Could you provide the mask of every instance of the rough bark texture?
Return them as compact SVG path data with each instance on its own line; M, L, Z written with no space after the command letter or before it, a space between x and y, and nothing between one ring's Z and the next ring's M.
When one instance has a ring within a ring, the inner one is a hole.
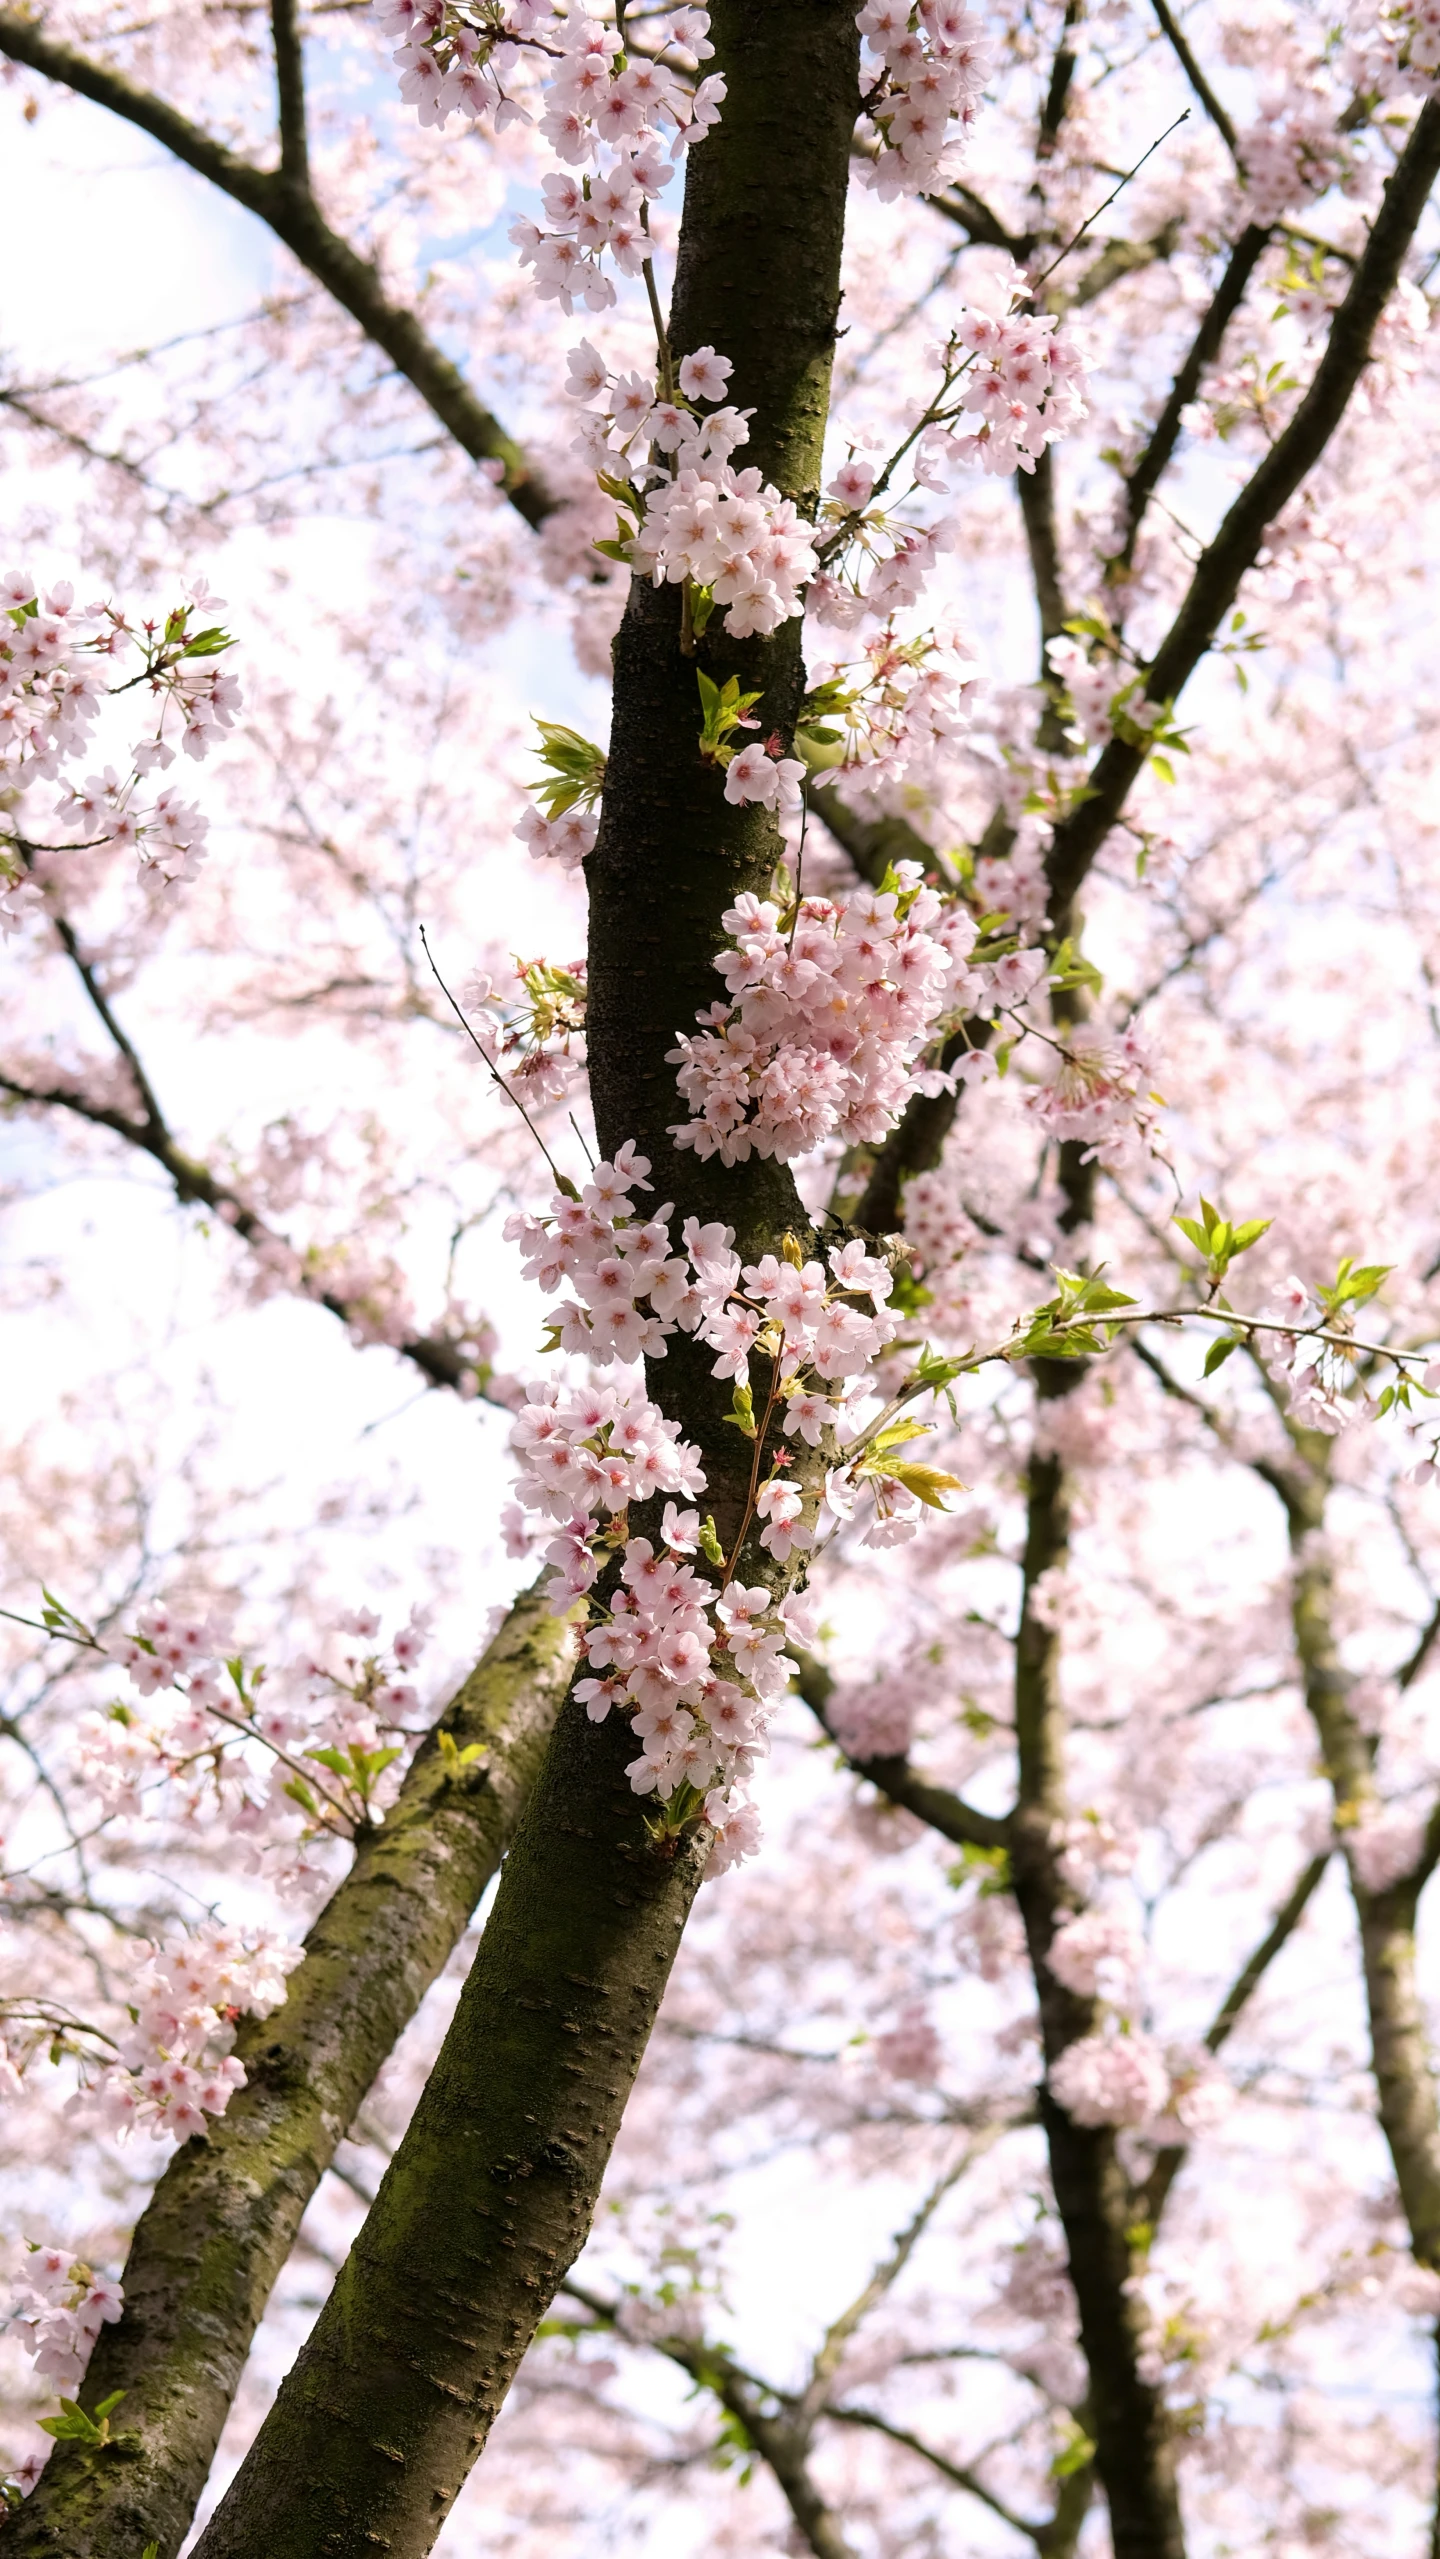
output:
M501 1889L444 2049L356 2244L247 2461L197 2547L204 2559L354 2559L428 2552L476 2456L534 2329L587 2234L597 2192L701 1870L696 1848L658 1852L624 1772L634 1739L619 1716L598 1728L569 1700L504 1869Z
M136 2229L124 2275L124 2318L102 2332L80 2396L87 2407L122 2389L121 2445L97 2458L61 2442L31 2497L10 2517L5 2544L17 2559L135 2559L153 2541L171 2559L189 2527L254 2334L308 2203L383 2061L457 1942L508 1844L541 1758L567 1677L572 1643L535 1594L524 1595L421 1749L385 1825L360 1839L352 1868L312 1927L285 2006L269 2019L248 2021L236 2042L249 2079L210 2132L176 2151ZM447 1777L438 1731L487 1752L460 1780Z
M196 2559L418 2558L432 2546L544 2310L585 2239L606 2164L700 1874L696 1844L658 1846L624 1773L634 1739L619 1715L598 1727L568 1701L509 1857L476 1963L435 2071L332 2295L233 2487L199 2543ZM806 1225L787 1169L758 1162L730 1169L673 1151L666 1131L682 1114L667 1049L720 988L712 967L723 911L740 889L766 881L779 843L764 812L728 808L718 772L700 761L696 661L681 653L679 593L636 586L616 645L614 722L601 834L590 863L589 1060L598 1131L607 1153L629 1136L652 1158L660 1200L731 1225L748 1256ZM747 457L801 499L819 484L859 55L852 0L718 0L711 29L729 89L723 121L690 160L672 327L677 354L708 341L733 358L732 398L757 410ZM681 1339L652 1371L651 1388L701 1445L721 1539L738 1523L753 1451L724 1425L710 1360ZM703 662L763 686L765 726L789 734L802 681L798 623L734 649L707 633Z

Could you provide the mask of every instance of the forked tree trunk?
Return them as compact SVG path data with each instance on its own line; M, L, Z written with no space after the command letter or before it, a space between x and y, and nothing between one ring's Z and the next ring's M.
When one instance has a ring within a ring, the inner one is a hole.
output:
M623 1772L634 1741L618 1714L596 1728L570 1700L507 1861L483 1943L437 2067L334 2291L232 2488L202 2538L196 2559L417 2559L432 2547L544 2311L586 2237L607 2162L701 1871L697 1845L658 1845ZM600 838L588 868L591 902L589 1051L598 1133L607 1152L631 1137L653 1161L658 1201L730 1224L748 1258L806 1226L788 1170L761 1161L730 1169L673 1151L666 1130L683 1115L667 1050L719 991L720 916L739 891L766 885L781 842L766 812L727 806L718 772L700 760L696 661L682 653L679 591L635 586L617 646L611 758ZM746 458L803 503L818 487L839 295L839 267L859 79L854 0L716 0L711 29L729 91L722 121L690 159L671 335L677 355L709 343L734 361L730 397L757 410ZM702 1449L720 1538L738 1529L752 1451L725 1425L708 1355L681 1338L651 1371L651 1391ZM799 624L731 648L711 625L700 662L763 688L763 728L789 738L803 682ZM744 1558L747 1579L770 1560Z

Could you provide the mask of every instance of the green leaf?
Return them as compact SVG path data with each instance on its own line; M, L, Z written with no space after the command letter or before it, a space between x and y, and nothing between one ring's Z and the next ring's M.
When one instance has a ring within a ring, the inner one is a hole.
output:
M77 2401L62 2399L59 2412L55 2417L38 2421L41 2429L58 2441L69 2440L82 2443L92 2448L103 2447L109 2440L108 2419L102 2410L100 2424L80 2407ZM105 2410L112 2409L124 2392L116 2394L104 2404Z
M1273 1220L1254 1218L1234 1227L1203 1194L1200 1201L1201 1221L1176 1215L1173 1222L1208 1262L1214 1277L1223 1278L1230 1262L1251 1247L1268 1231Z
M358 1776L367 1784L381 1773L401 1755L400 1745L386 1746L369 1752L352 1745L351 1750L351 1762Z
M961 1479L941 1470L918 1463L900 1462L887 1465L883 1472L920 1499L923 1504L943 1514L948 1511L948 1505L943 1497L948 1490L963 1491L967 1489Z
M727 1423L741 1431L743 1435L752 1440L758 1436L754 1418L752 1392L749 1386L736 1383L730 1412L724 1417Z
M324 1767L333 1774L343 1779L348 1778L350 1771L350 1763L348 1757L335 1747L327 1745L308 1748L304 1754Z
M707 1515L701 1523L698 1534L701 1550L714 1565L722 1566L726 1559L719 1541L712 1515Z
M1089 987L1097 995L1103 992L1104 981L1100 971L1080 953L1073 937L1066 936L1053 955L1049 981L1052 988L1063 990L1081 986Z
M1068 2438L1054 2457L1050 2466L1050 2475L1057 2480L1068 2477L1093 2463L1096 2446L1080 2426L1070 2419Z
M319 1807L313 1792L299 1776L291 1776L282 1789L285 1796L295 1801L313 1818L319 1819Z
M1273 1223L1271 1219L1246 1221L1234 1229L1231 1249L1232 1257L1246 1251L1268 1231Z
M696 674L703 716L700 743L701 752L708 762L728 762L727 744L732 732L741 725L751 725L746 716L761 697L758 691L741 693L738 678L732 675L721 688L698 668Z
M947 1869L947 1881L956 1889L978 1876L980 1880L980 1898L988 1898L1010 1889L1012 1880L1009 1852L1003 1845L987 1846L972 1841L961 1844L959 1859Z
M1206 1379L1212 1376L1239 1345L1237 1336L1220 1336L1209 1345L1204 1362L1203 1374Z
M483 1745L474 1742L461 1749L448 1729L441 1728L437 1737L446 1779L455 1779L463 1769L484 1757Z
M1333 1310L1347 1303L1361 1303L1374 1296L1394 1266L1386 1265L1366 1265L1352 1267L1348 1260L1341 1263L1335 1287L1329 1291L1322 1289L1316 1292L1328 1309Z
M570 727L536 718L535 724L542 742L536 751L550 776L530 786L548 818L555 819L577 805L587 809L595 806L603 789L607 762L602 750Z
M922 1436L930 1435L934 1427L913 1417L903 1417L886 1427L878 1434L866 1452L866 1459L878 1459Z

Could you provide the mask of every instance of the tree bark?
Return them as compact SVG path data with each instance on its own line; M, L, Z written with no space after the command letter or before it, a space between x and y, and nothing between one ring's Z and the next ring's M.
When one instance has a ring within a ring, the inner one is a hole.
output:
M1379 1893L1367 1890L1351 1857L1346 1857L1359 1931L1379 2117L1389 2149L1415 2258L1440 2273L1440 2113L1433 2056L1416 1978L1415 1922L1419 1896L1433 1859ZM1374 1803L1373 1744L1354 1716L1333 1630L1331 1576L1323 1539L1328 1470L1324 1459L1293 1482L1286 1505L1294 1558L1293 1624L1306 1695L1335 1799L1336 1825L1343 1846L1367 1804Z
M239 2474L197 2547L209 2559L369 2559L382 2550L404 2559L429 2551L476 2456L535 2328L587 2235L596 2195L702 1868L693 1842L668 1855L657 1849L623 1770L635 1743L619 1715L597 1729L573 1699L567 1702L504 1869L500 1891L440 2058L338 2281Z
M195 2559L417 2558L430 2550L548 2303L585 2240L608 2158L702 1868L696 1840L658 1842L623 1772L635 1744L621 1715L595 1727L570 1699L506 1864L494 1910L440 2060L337 2284L235 2483L201 2539ZM667 1130L683 1115L667 1050L719 991L720 916L741 889L766 883L780 842L766 812L727 805L718 771L700 760L696 661L682 653L679 593L635 583L616 648L614 721L601 830L590 864L589 1057L597 1130L607 1153L632 1137L656 1167L658 1200L732 1226L747 1258L806 1226L788 1169L760 1161L731 1168L674 1151ZM722 122L689 161L671 335L677 354L710 343L734 361L731 398L757 411L746 456L802 504L818 491L859 73L853 0L717 0L711 30L729 90ZM701 1447L720 1536L738 1525L752 1451L727 1427L709 1356L681 1336L651 1372L651 1390ZM701 662L760 686L765 727L789 736L804 679L798 622L768 639L728 645L712 623ZM750 1579L770 1558L741 1559Z
M1143 2317L1130 2285L1137 2268L1131 2245L1132 2198L1112 2129L1077 2125L1042 2085L1039 2102L1089 2375L1098 2473L1106 2495L1115 2559L1184 2559L1185 2545L1168 2420L1160 2391L1142 2377ZM1094 2003L1070 1992L1050 1973L1046 1960L1056 1921L1075 1901L1060 1872L1057 1830L1064 1813L1063 1722L1058 1687L1060 1639L1033 1611L1030 1597L1042 1573L1064 1565L1069 1553L1070 1501L1063 1466L1055 1455L1031 1458L1022 1615L1017 1647L1016 1696L1019 1797L1011 1822L1012 1877L1035 1976L1047 2073L1069 2046L1094 2028ZM1077 1385L1082 1371L1037 1362L1041 1392L1052 1397Z
M34 2492L8 2519L5 2542L18 2559L138 2559L151 2542L172 2559L187 2532L270 2290L289 2253L305 2209L382 2063L452 1951L507 1847L545 1748L574 1646L533 1591L524 1595L423 1746L384 1825L359 1837L353 1866L311 1928L283 2009L243 2025L235 2048L249 2075L222 2118L174 2153L136 2229L124 2272L125 2308L120 2322L102 2330L80 2396L86 2408L121 2390L120 2445L97 2460L72 2443L58 2442ZM474 1743L487 1755L458 1778L448 1775L441 1731L462 1751Z

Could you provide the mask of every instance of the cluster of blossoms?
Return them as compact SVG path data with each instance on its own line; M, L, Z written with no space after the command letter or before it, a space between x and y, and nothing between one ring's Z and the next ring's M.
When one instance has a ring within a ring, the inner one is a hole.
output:
M553 860L565 871L577 871L593 849L598 830L598 820L593 811L574 806L549 819L539 808L527 808L517 823L515 832L535 860Z
M1287 1388L1289 1416L1298 1426L1334 1435L1345 1429L1361 1409L1348 1395L1355 1382L1354 1368L1341 1347L1288 1331L1274 1336L1256 1333L1254 1347ZM1303 1280L1291 1273L1270 1294L1270 1301L1261 1316L1271 1315L1289 1327L1320 1326L1328 1322L1325 1310L1317 1304ZM1429 1389L1440 1383L1439 1363L1424 1372L1423 1384Z
M973 123L995 57L981 20L956 0L867 0L857 17L869 58L862 75L868 113L879 142L869 181L882 198L928 193L947 185L958 173L964 139Z
M1058 2058L1049 2075L1052 2094L1079 2125L1136 2129L1157 2142L1183 2141L1220 2123L1232 2103L1232 2089L1205 2046L1161 2046L1149 2035L1130 2027L1121 2014L1132 2004L1143 1950L1133 1919L1123 1910L1094 1904L1059 1920L1046 1960L1050 1973L1077 1997L1101 2000L1111 2012L1100 2031L1078 2039Z
M533 118L508 87L524 63L541 74L539 130L564 166L543 181L547 229L523 219L510 228L523 262L533 267L537 291L571 313L578 299L593 310L615 301L615 286L601 265L607 253L622 274L638 275L650 253L646 210L673 175L672 161L716 122L726 85L716 74L694 83L689 75L712 52L707 11L692 6L673 10L656 53L626 54L619 32L580 10L561 16L535 0L382 0L381 26L403 40L396 55L402 97L416 106L422 124L444 124L454 112L474 118L491 111L497 127ZM673 128L667 157L665 127Z
M119 2045L119 2057L76 2102L90 2119L115 2134L144 2129L154 2138L183 2141L204 2129L205 2117L223 2115L234 2091L246 2083L244 2067L232 2056L236 2025L242 2015L268 2016L285 2002L287 1976L303 1958L303 1948L263 1936L248 1945L238 1933L211 1921L175 1945L154 1949L130 1992L134 2025Z
M560 1100L584 1084L586 1068L585 1024L586 964L582 958L561 966L541 958L525 962L516 958L509 974L515 991L509 992L487 971L475 971L460 991L463 1010L488 1019L499 1030L498 1040L480 1042L513 1089L528 1105L539 1106ZM540 829L548 823L535 812Z
M548 230L521 219L509 234L533 272L539 297L556 299L568 314L578 301L595 311L615 302L615 286L600 263L607 252L621 273L637 277L651 254L647 206L669 182L673 170L662 153L662 122L674 124L671 158L701 139L718 117L726 83L714 74L693 87L659 60L623 57L615 31L581 18L565 24L564 58L550 85L551 104L540 126L569 168L554 172L542 182ZM709 54L707 14L698 10L684 14L694 22L693 44ZM583 177L577 171L588 161L594 168Z
M655 1796L675 1822L701 1814L714 1834L706 1871L720 1873L758 1844L758 1820L743 1791L764 1748L769 1715L794 1672L783 1650L787 1632L809 1633L801 1602L776 1600L768 1588L708 1578L692 1562L704 1541L706 1554L719 1555L710 1524L666 1501L659 1545L625 1533L628 1504L665 1492L697 1493L705 1486L695 1450L679 1440L644 1392L597 1387L534 1387L514 1426L520 1501L557 1525L545 1553L553 1568L547 1596L558 1615L591 1592L605 1560L618 1556L618 1581L603 1612L593 1600L580 1644L589 1672L575 1692L598 1723L616 1706L629 1716L639 1749L626 1771L636 1793Z
M1064 1916L1057 1925L1046 1959L1048 1969L1062 1985L1081 1998L1102 1997L1113 2004L1123 2004L1131 1992L1143 1950L1132 1917L1123 1910L1098 1905Z
M585 342L570 355L566 395L589 412L574 447L599 472L635 487L633 527L622 525L619 549L632 568L659 584L687 582L711 604L724 608L725 627L735 636L769 633L804 610L803 591L817 570L810 529L791 502L765 483L757 469L733 470L730 456L748 440L748 412L722 404L733 365L709 346L687 355L679 365L676 399L663 398L641 373L613 377L594 348Z
M1029 278L1013 269L996 282L989 309L979 302L966 312L938 357L944 372L946 398L958 383L958 419L946 412L923 436L914 468L919 484L944 490L947 469L959 463L1005 477L1020 469L1032 472L1041 453L1086 417L1084 357L1074 334L1061 336L1055 315L1028 310Z
M890 621L864 642L859 664L817 669L811 693L824 724L820 742L828 742L831 721L840 723L835 739L843 744L843 769L860 774L867 789L903 781L916 788L941 779L941 770L972 726L972 701L980 666L960 633L933 629L907 641ZM806 735L815 733L807 718Z
M1363 1891L1374 1894L1383 1892L1419 1867L1426 1845L1427 1813L1416 1805L1396 1804L1367 1805L1360 1821L1345 1833L1345 1846L1350 1866Z
M648 1188L649 1163L627 1142L612 1164L597 1165L578 1199L558 1192L544 1218L518 1212L505 1224L505 1239L520 1244L524 1272L551 1295L567 1283L574 1291L551 1318L555 1346L602 1365L664 1356L667 1336L678 1330L693 1333L718 1354L713 1374L749 1388L749 1353L754 1348L779 1354L779 1388L788 1402L784 1428L818 1446L823 1426L832 1419L827 1392L864 1373L899 1328L888 1308L891 1271L856 1243L831 1248L829 1277L820 1262L797 1262L770 1255L743 1270L729 1228L685 1220L680 1254L672 1251L668 1204L645 1218L634 1207L633 1192ZM699 1490L680 1474L672 1484L653 1477L643 1492ZM622 1490L614 1509L642 1493ZM868 1314L851 1302L857 1295L870 1301ZM820 1391L807 1391L803 1380L812 1374Z
M39 2375L52 2381L61 2393L73 2391L82 2379L101 2325L119 2320L124 2298L119 2281L96 2272L88 2262L71 2252L27 2240L25 2256L17 2271L9 2316L24 2338Z
M1153 1146L1158 1097L1151 1088L1155 1067L1152 1051L1135 1025L1116 1035L1094 1025L1082 1024L1068 1031L1051 1079L1028 1093L1027 1105L1051 1139L1082 1144L1085 1161L1097 1160L1108 1170L1122 1170L1147 1144Z
M1115 733L1114 714L1118 697L1134 689L1108 655L1092 656L1075 636L1061 635L1046 643L1046 656L1053 679L1063 689L1068 736L1075 745L1104 746ZM1146 714L1153 709L1158 717L1158 707L1128 700L1123 705L1131 725L1146 725Z
M1287 77L1282 84L1267 84L1256 123L1243 135L1240 145L1250 219L1262 226L1269 226L1315 202L1351 172L1351 154L1338 122L1339 102L1329 81L1313 74L1308 78Z
M915 1174L904 1190L904 1229L915 1267L921 1275L936 1274L974 1248L981 1232L959 1204L952 1181L939 1171Z
M914 449L912 498L920 491L942 496L951 489L953 471L979 468L999 476L1033 470L1040 454L1086 416L1084 354L1073 334L1060 336L1055 316L1029 310L1030 279L1009 263L976 290L973 304L932 357L941 378ZM945 518L922 532L883 502L871 503L878 485L874 467L854 449L828 484L821 518L823 571L810 590L807 607L816 621L851 630L867 618L887 618L917 601L941 554L953 546L955 526Z
M976 944L975 921L962 906L945 907L914 864L902 864L893 890L859 889L841 903L805 898L789 929L777 905L746 894L721 919L734 944L715 959L730 998L699 1016L700 1035L682 1036L672 1058L681 1068L676 1081L693 1117L671 1131L678 1145L732 1164L755 1154L790 1162L836 1134L849 1144L880 1141L912 1090L945 1090L945 1077L916 1063L935 1037L954 993L952 974Z
M998 476L1033 470L1040 455L1086 416L1084 354L1073 333L1061 336L1055 316L1030 310L1031 280L1008 260L1000 271L976 285L973 301L944 344L930 350L941 379L919 425L905 505L922 493L943 497L953 487L952 473L977 468ZM885 494L900 455L880 475L854 446L827 485L817 538L823 568L807 594L807 610L818 623L851 631L868 619L886 620L917 602L941 555L954 546L955 525L946 517L921 530ZM951 685L970 681L975 671L962 642L933 643ZM887 634L878 649L892 658L897 643Z
M619 1556L619 1582L603 1615L592 1611L580 1643L591 1675L576 1690L595 1722L617 1705L630 1715L639 1749L627 1772L637 1794L652 1794L679 1819L701 1811L713 1834L708 1870L716 1874L752 1850L758 1836L755 1815L741 1793L762 1748L770 1704L787 1686L794 1666L782 1656L787 1619L766 1588L705 1578L691 1560L701 1548L717 1558L713 1529L669 1499L664 1507L660 1546L626 1533L629 1506L665 1494L697 1495L705 1486L697 1455L639 1388L533 1386L513 1428L520 1504L556 1528L544 1551L553 1570L546 1594L559 1615L590 1593L607 1557ZM588 1303L564 1310L564 1331L583 1334L600 1360L635 1355L622 1317L617 1343L615 1296L633 1309L636 1281L668 1311L634 1319L657 1334L702 1319L702 1304L684 1263L670 1260L663 1217L643 1224L628 1217L630 1190L644 1181L645 1162L626 1149L619 1166L603 1166L579 1203L557 1196L554 1233L540 1220L514 1220L534 1272L553 1288L568 1277Z
M81 830L87 847L106 842L135 848L141 867L167 882L182 881L202 858L207 820L167 785L146 805L137 796L142 777L172 765L176 751L165 732L178 714L180 746L197 761L240 708L239 684L213 662L232 643L206 616L223 608L200 584L161 621L134 627L109 603L76 608L72 587L62 582L41 596L27 573L14 571L0 580L0 786L13 796L60 779L64 768L87 750L102 705L111 692L142 690L156 714L147 734L131 746L125 772L113 766L66 787L54 808L55 821ZM40 896L20 861L22 834L12 815L0 834L0 932L11 932ZM112 685L108 677L135 655L141 666Z
M729 1228L686 1220L681 1254L671 1252L668 1205L646 1219L635 1210L632 1192L647 1187L648 1162L627 1145L612 1164L600 1164L579 1199L557 1192L547 1217L518 1214L507 1223L505 1239L519 1243L526 1272L550 1295L567 1284L574 1290L552 1317L552 1343L603 1366L662 1355L671 1332L692 1332L716 1354L712 1374L735 1382L738 1423L763 1443L778 1411L784 1437L845 1452L826 1480L830 1517L849 1521L863 1499L867 1506L866 1543L884 1545L913 1532L925 1502L947 1483L892 1453L914 1434L910 1425L871 1441L855 1409L870 1393L873 1368L899 1330L889 1268L857 1242L829 1248L827 1268L790 1251L742 1268ZM696 1452L678 1440L643 1395L606 1399L607 1390L589 1390L578 1400L550 1387L534 1389L516 1424L521 1506L555 1521L560 1533L545 1550L559 1578L552 1586L558 1605L589 1591L597 1575L594 1518L620 1519L634 1499L703 1490ZM787 1479L788 1451L781 1450L752 1498L759 1545L782 1567L814 1542L799 1487ZM769 1405L758 1427L751 1402L751 1353L770 1362Z
M1440 0L1409 0L1409 4L1394 12L1391 22L1396 40L1399 58L1407 77L1406 85L1429 94L1440 79Z
M1049 2071L1049 2085L1056 2100L1078 2125L1135 2130L1157 2144L1180 2142L1218 2126L1234 2098L1230 2084L1203 2046L1162 2047L1145 2032L1117 2030L1085 2036L1067 2048Z
M186 1618L159 1604L141 1611L134 1632L107 1648L129 1673L146 1706L118 1702L81 1718L76 1744L76 1770L110 1815L142 1815L147 1791L168 1782L193 1818L209 1804L262 1852L290 1853L296 1841L324 1832L347 1836L359 1822L379 1822L403 1745L404 1719L418 1702L406 1675L419 1659L426 1639L424 1612L417 1611L383 1649L375 1644L380 1622L370 1611L355 1611L338 1620L339 1667L310 1660L301 1665L288 1700L275 1697L262 1668L249 1673L210 1621Z
M633 1192L648 1188L649 1163L627 1142L612 1164L597 1164L578 1200L557 1192L548 1217L514 1214L503 1229L505 1241L519 1243L524 1271L549 1295L567 1282L575 1291L552 1319L557 1346L603 1365L664 1355L665 1335L678 1327L693 1331L703 1312L687 1259L672 1253L667 1210L648 1220L635 1213ZM687 1251L701 1232L692 1219L684 1230Z

